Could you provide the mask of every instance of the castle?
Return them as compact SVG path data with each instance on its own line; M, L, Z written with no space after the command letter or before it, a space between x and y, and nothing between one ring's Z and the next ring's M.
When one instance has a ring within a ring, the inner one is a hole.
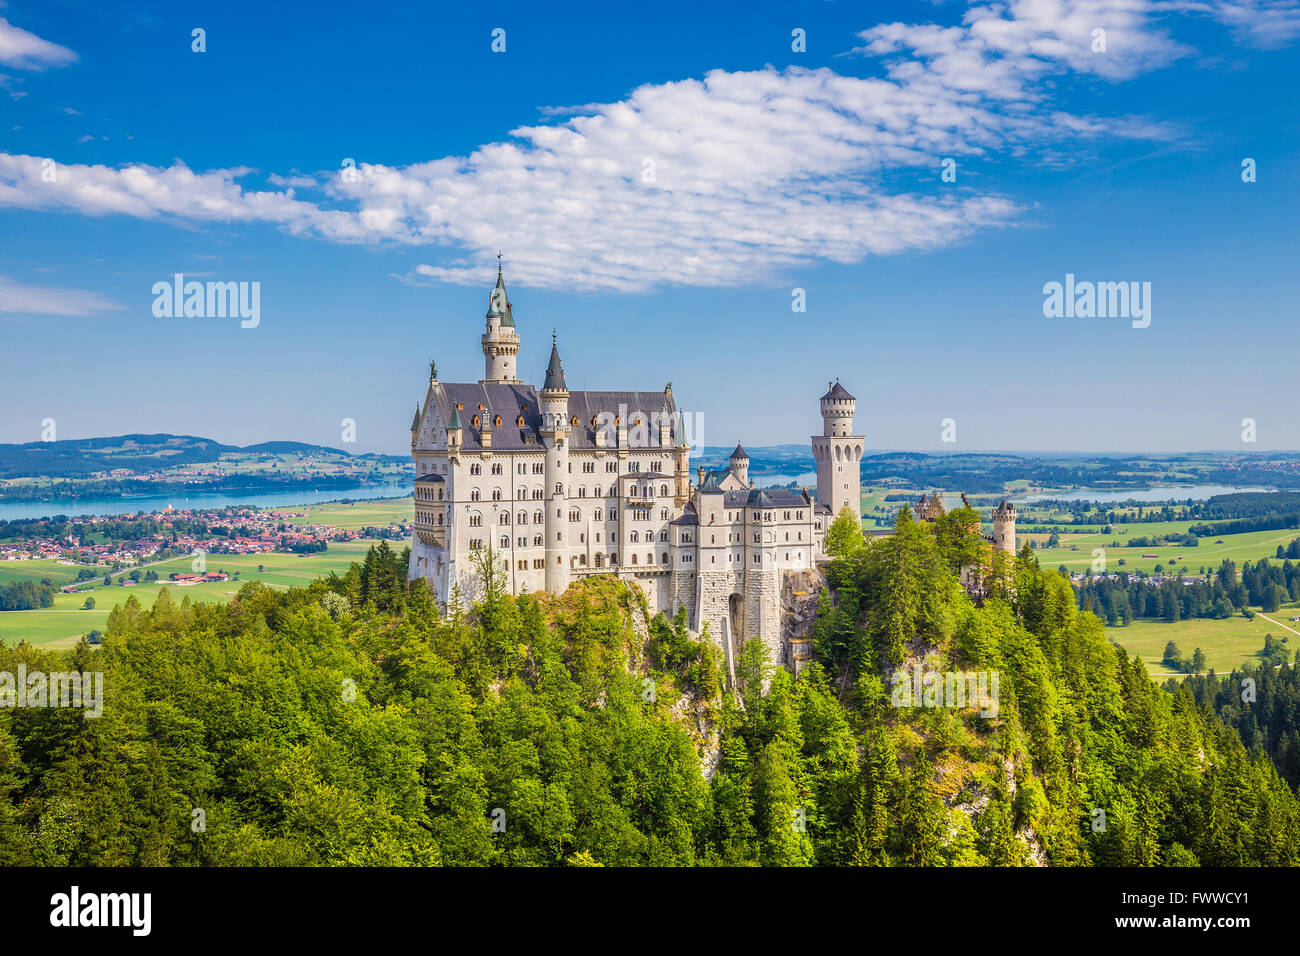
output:
M748 477L749 457L739 444L725 469L699 469L692 485L682 418L669 382L662 392L569 390L555 338L540 391L518 378L519 336L500 265L483 332L484 378L473 384L440 382L432 362L427 391L411 422L411 446L415 467L415 529L408 574L425 578L442 608L456 591L471 601L478 585L473 556L478 549L493 548L505 563L507 590L563 592L571 582L590 575L612 574L640 585L652 612L686 610L689 626L698 632L707 624L732 669L736 650L745 639L760 638L774 661L796 665L798 656L782 633L782 587L791 573L810 572L824 555L824 531L845 506L860 519L860 462L866 438L852 433L856 399L836 381L820 399L822 434L811 438L817 476L816 495L784 488L755 489Z

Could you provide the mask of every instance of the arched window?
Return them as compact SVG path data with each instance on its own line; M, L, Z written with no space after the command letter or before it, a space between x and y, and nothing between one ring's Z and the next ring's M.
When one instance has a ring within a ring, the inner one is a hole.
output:
M602 567L602 560L603 556L600 552L594 555L594 566L598 568Z
M555 494L563 494L563 485L560 481L555 484Z
M668 553L664 551L661 555L661 559L660 564L667 564L669 559Z
M598 521L603 520L603 512L601 508L596 508L594 514L594 520Z
M472 527L480 527L482 524L482 516L478 513L470 514L469 521L469 525Z
M527 496L527 489L521 487L518 491L517 496L518 500L526 500Z
M637 555L634 552L631 556L631 563L634 565L638 563Z
M508 526L510 523L510 516L509 512L502 512L499 517L499 524L503 526Z
M510 540L508 536L504 535L500 537L500 547L504 549L508 548Z
M492 496L493 501L501 501L501 489L493 489Z
M521 510L517 515L517 523L521 525L525 525L528 523L528 519L527 512Z
M535 535L533 541L534 546L542 546L544 542L543 541L543 537L540 535Z
M596 485L593 492L594 497L602 497L602 489L600 485Z
M542 511L538 511L534 513L534 523L538 524L542 524L544 521L544 517Z
M471 501L480 501L480 490L476 488L471 490L471 494L470 495Z
M639 533L634 530L630 532L629 540L632 542L639 542Z
M666 485L660 485L660 496L667 496L668 492L668 489Z
M667 530L662 530L659 535L660 541L668 541L668 534Z
M653 565L653 553L647 553L647 559L646 563L649 565Z

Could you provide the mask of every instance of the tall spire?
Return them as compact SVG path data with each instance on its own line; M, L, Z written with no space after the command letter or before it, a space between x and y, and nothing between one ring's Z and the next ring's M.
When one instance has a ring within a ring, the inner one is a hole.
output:
M500 318L500 326L513 328L515 324L513 320L512 311L504 281L501 260L501 253L498 252L498 275L496 283L489 297L489 308L485 318L490 319L494 317Z
M556 334L553 328L553 345L542 391L553 390L567 390L565 379L556 341Z

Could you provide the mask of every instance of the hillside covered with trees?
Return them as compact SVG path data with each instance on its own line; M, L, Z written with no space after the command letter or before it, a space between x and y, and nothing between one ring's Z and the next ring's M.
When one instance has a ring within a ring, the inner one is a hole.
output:
M247 583L229 605L176 604L165 591L148 611L129 598L111 616L101 649L0 648L0 671L103 670L107 690L102 718L59 709L0 709L0 863L57 865L883 865L1296 864L1300 806L1261 745L1250 746L1190 689L1161 690L1138 662L1107 641L1100 620L1077 609L1068 583L1027 554L991 569L988 597L977 605L956 577L982 547L956 513L931 526L901 512L895 536L866 542L840 533L814 632L817 659L797 677L768 663L756 641L743 647L734 688L725 687L712 639L693 640L681 619L648 619L640 592L610 577L589 578L562 595L505 595L489 551L480 564L479 593L439 618L422 581L406 588L403 557L380 545L348 573L285 592ZM968 708L893 706L896 667L999 674L996 717Z

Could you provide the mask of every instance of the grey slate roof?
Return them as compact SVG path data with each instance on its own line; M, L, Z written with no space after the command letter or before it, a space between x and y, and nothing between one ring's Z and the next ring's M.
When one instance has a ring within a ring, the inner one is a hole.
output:
M731 454L729 460L734 461L740 459L748 460L749 458L747 453L739 442L735 449Z
M552 349L542 390L567 390L562 365L556 345L553 341Z
M438 474L426 474L415 478L416 482L436 482L441 483L445 482L445 478Z
M785 488L757 488L726 492L724 496L724 507L782 508L809 507L812 503L806 492Z
M693 504L688 502L683 511L682 515L670 522L671 525L699 525L698 515Z
M488 425L492 435L492 449L504 451L543 450L539 397L532 385L443 383L434 393L441 417L455 427L450 421L457 403L463 403L463 410L459 413L463 430L462 448L466 451L480 450L482 427L476 428L472 424L474 415L491 424L498 414L503 419L500 426ZM577 418L570 437L570 448L581 450L596 448L594 420L605 411L611 416L623 416L630 432L638 413L647 429L648 447L658 447L658 437L654 418L665 406L666 395L660 392L596 391L576 391L570 393L568 404L570 419ZM678 441L677 423L674 419L671 430L672 444ZM675 402L669 398L666 405L670 417L676 410ZM521 414L525 420L522 427L516 423ZM484 411L479 410L480 403L487 405ZM613 440L606 447L615 447Z
M827 393L821 397L823 401L829 399L850 400L855 400L853 396L837 381L829 387Z

